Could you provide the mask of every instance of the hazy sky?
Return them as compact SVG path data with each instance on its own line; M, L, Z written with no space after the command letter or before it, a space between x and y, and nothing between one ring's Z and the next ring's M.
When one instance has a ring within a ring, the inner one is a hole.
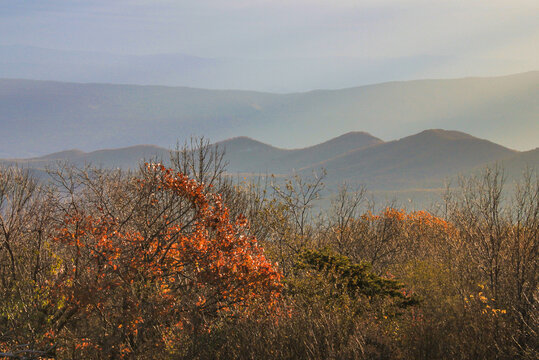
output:
M74 49L137 54L164 53L183 53L211 57L268 58L317 57L359 57L378 58L425 55L443 56L458 55L464 59L462 63L454 66L463 66L483 58L498 58L519 63L523 70L538 68L539 50L539 1L533 0L196 0L0 0L0 44L18 44L70 50Z

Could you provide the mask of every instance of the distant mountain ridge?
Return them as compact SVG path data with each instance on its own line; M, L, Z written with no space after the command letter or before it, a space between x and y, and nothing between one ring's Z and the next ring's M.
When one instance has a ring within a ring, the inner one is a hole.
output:
M460 174L467 175L477 172L486 166L500 165L504 168L509 181L517 179L526 168L535 171L539 170L539 148L525 152L520 152L462 132L432 129L394 141L385 142L367 133L361 132L352 132L310 147L298 149L282 149L245 137L236 137L213 144L225 151L225 159L228 163L227 172L232 176L248 177L274 174L280 177L296 174L309 177L325 168L327 175L324 180L329 190L334 190L344 182L353 186L365 185L369 190L382 194L396 194L400 196L429 196L439 192L444 187L444 183ZM28 168L37 173L59 161L71 163L80 167L88 165L113 169L134 169L144 160L168 161L170 153L167 149L151 145L140 145L125 148L102 150L86 153L79 150L69 150L36 158L0 160L0 167L13 165Z
M351 132L311 147L290 150L277 148L244 136L236 137L213 144L225 153L229 171L236 173L287 173L335 157L335 156L383 142L383 141L365 132ZM86 152L76 149L58 152L35 158L21 159L0 159L0 164L8 164L26 166L36 168L43 168L58 161L71 163L77 166L93 165L97 167L131 169L136 167L143 160L160 159L165 161L169 159L171 150L152 145L137 145L123 148L98 150L90 152Z
M408 80L416 78L449 77L457 77L459 73L451 69L451 63L460 62L457 56L434 56L424 55L389 58L326 57L257 59L244 57L210 58L181 53L174 53L139 55L88 51L61 50L13 44L7 45L0 45L0 78L14 78L71 82L182 86L213 89L240 89L286 93L330 88L334 89L356 86L360 84L371 84L394 80ZM484 75L492 73L492 69L501 68L500 59L490 59L490 71L487 66L474 70ZM506 58L503 62L503 69L523 69L523 66L508 67ZM515 73L520 70L508 70Z
M169 147L194 135L202 135L218 141L230 138L240 133L283 148L305 147L342 134L359 129L376 134L383 139L396 139L427 128L450 128L485 137L510 147L526 150L536 147L539 136L539 71L502 77L394 82L340 90L285 94L276 94L244 91L210 90L177 87L66 83L42 81L0 79L0 158L29 157L76 147L86 151L148 143L163 147Z
M463 173L478 166L483 166L515 156L520 153L489 141L477 138L461 132L434 129L393 141L380 144L362 149L358 149L312 166L303 172L322 167L328 171L330 182L349 182L354 183L361 182L370 184L372 189L397 189L417 187L422 188L429 188L439 186L444 179L459 173Z
M376 144L383 143L382 140L364 132L350 132L340 136L319 144L305 148L288 150L274 147L246 137L235 138L216 143L220 146L223 147L230 156L227 157L231 171L243 173L288 173L292 171L298 171L303 168L312 164L327 160L354 150L365 148Z
M15 165L25 167L43 169L49 166L53 166L58 162L65 162L79 167L90 166L106 168L120 168L125 170L136 168L141 161L145 159L149 160L158 158L168 160L169 156L170 150L152 145L138 145L123 148L98 150L90 152L86 152L76 149L68 150L50 154L40 157L24 159L0 159L0 165Z

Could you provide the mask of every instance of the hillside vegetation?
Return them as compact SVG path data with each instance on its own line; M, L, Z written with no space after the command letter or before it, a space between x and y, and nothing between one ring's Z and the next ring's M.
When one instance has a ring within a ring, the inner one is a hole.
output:
M367 201L365 191L341 187L325 211L314 210L324 188L320 178L289 177L278 183L230 182L220 150L201 141L176 153L169 166L149 162L130 172L63 166L51 170L52 184L37 181L19 168L0 168L0 357L27 359L386 359L536 359L539 355L539 292L539 184L536 173L528 172L510 194L505 191L503 175L495 169L485 169L476 177L461 178L457 185L445 194L443 211L409 211ZM461 133L442 133L445 140L467 141L471 138ZM512 151L487 143L488 147L515 156ZM441 132L436 131L412 137L421 139ZM71 151L60 155L78 157L82 153Z

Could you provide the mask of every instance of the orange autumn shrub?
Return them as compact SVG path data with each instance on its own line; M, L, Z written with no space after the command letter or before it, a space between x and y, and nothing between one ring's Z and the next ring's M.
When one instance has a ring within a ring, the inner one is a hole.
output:
M219 195L210 192L204 185L161 165L148 165L131 185L150 198L142 208L135 206L122 218L111 217L111 212L100 206L94 209L75 209L66 215L55 241L61 245L60 266L55 270L54 287L54 299L66 320L58 336L71 346L63 350L75 357L128 357L152 354L173 355L187 337L210 331L219 318L241 315L247 317L254 312L268 310L277 304L281 288L281 275L265 257L255 238L246 234L247 220L243 217L231 218ZM158 215L151 218L142 219L149 213ZM168 202L167 207L160 207L160 202ZM157 222L163 226L152 227Z

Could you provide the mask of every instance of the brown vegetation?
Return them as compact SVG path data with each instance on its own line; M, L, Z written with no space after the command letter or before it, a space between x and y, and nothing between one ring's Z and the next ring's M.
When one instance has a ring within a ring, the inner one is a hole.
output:
M225 175L222 153L202 141L193 143L194 151L175 151L172 170L159 165L146 165L132 173L64 168L51 174L54 184L37 183L20 169L0 169L0 356L21 359L122 358L277 359L536 359L539 355L538 326L539 181L531 174L526 175L511 198L504 197L502 172L490 169L477 178L464 179L446 195L444 207L435 213L413 212L386 207L377 211L366 199L364 190L352 191L344 186L334 198L331 209L318 213L315 206L323 185L321 176L311 181L297 177L278 184L266 183L233 184Z

